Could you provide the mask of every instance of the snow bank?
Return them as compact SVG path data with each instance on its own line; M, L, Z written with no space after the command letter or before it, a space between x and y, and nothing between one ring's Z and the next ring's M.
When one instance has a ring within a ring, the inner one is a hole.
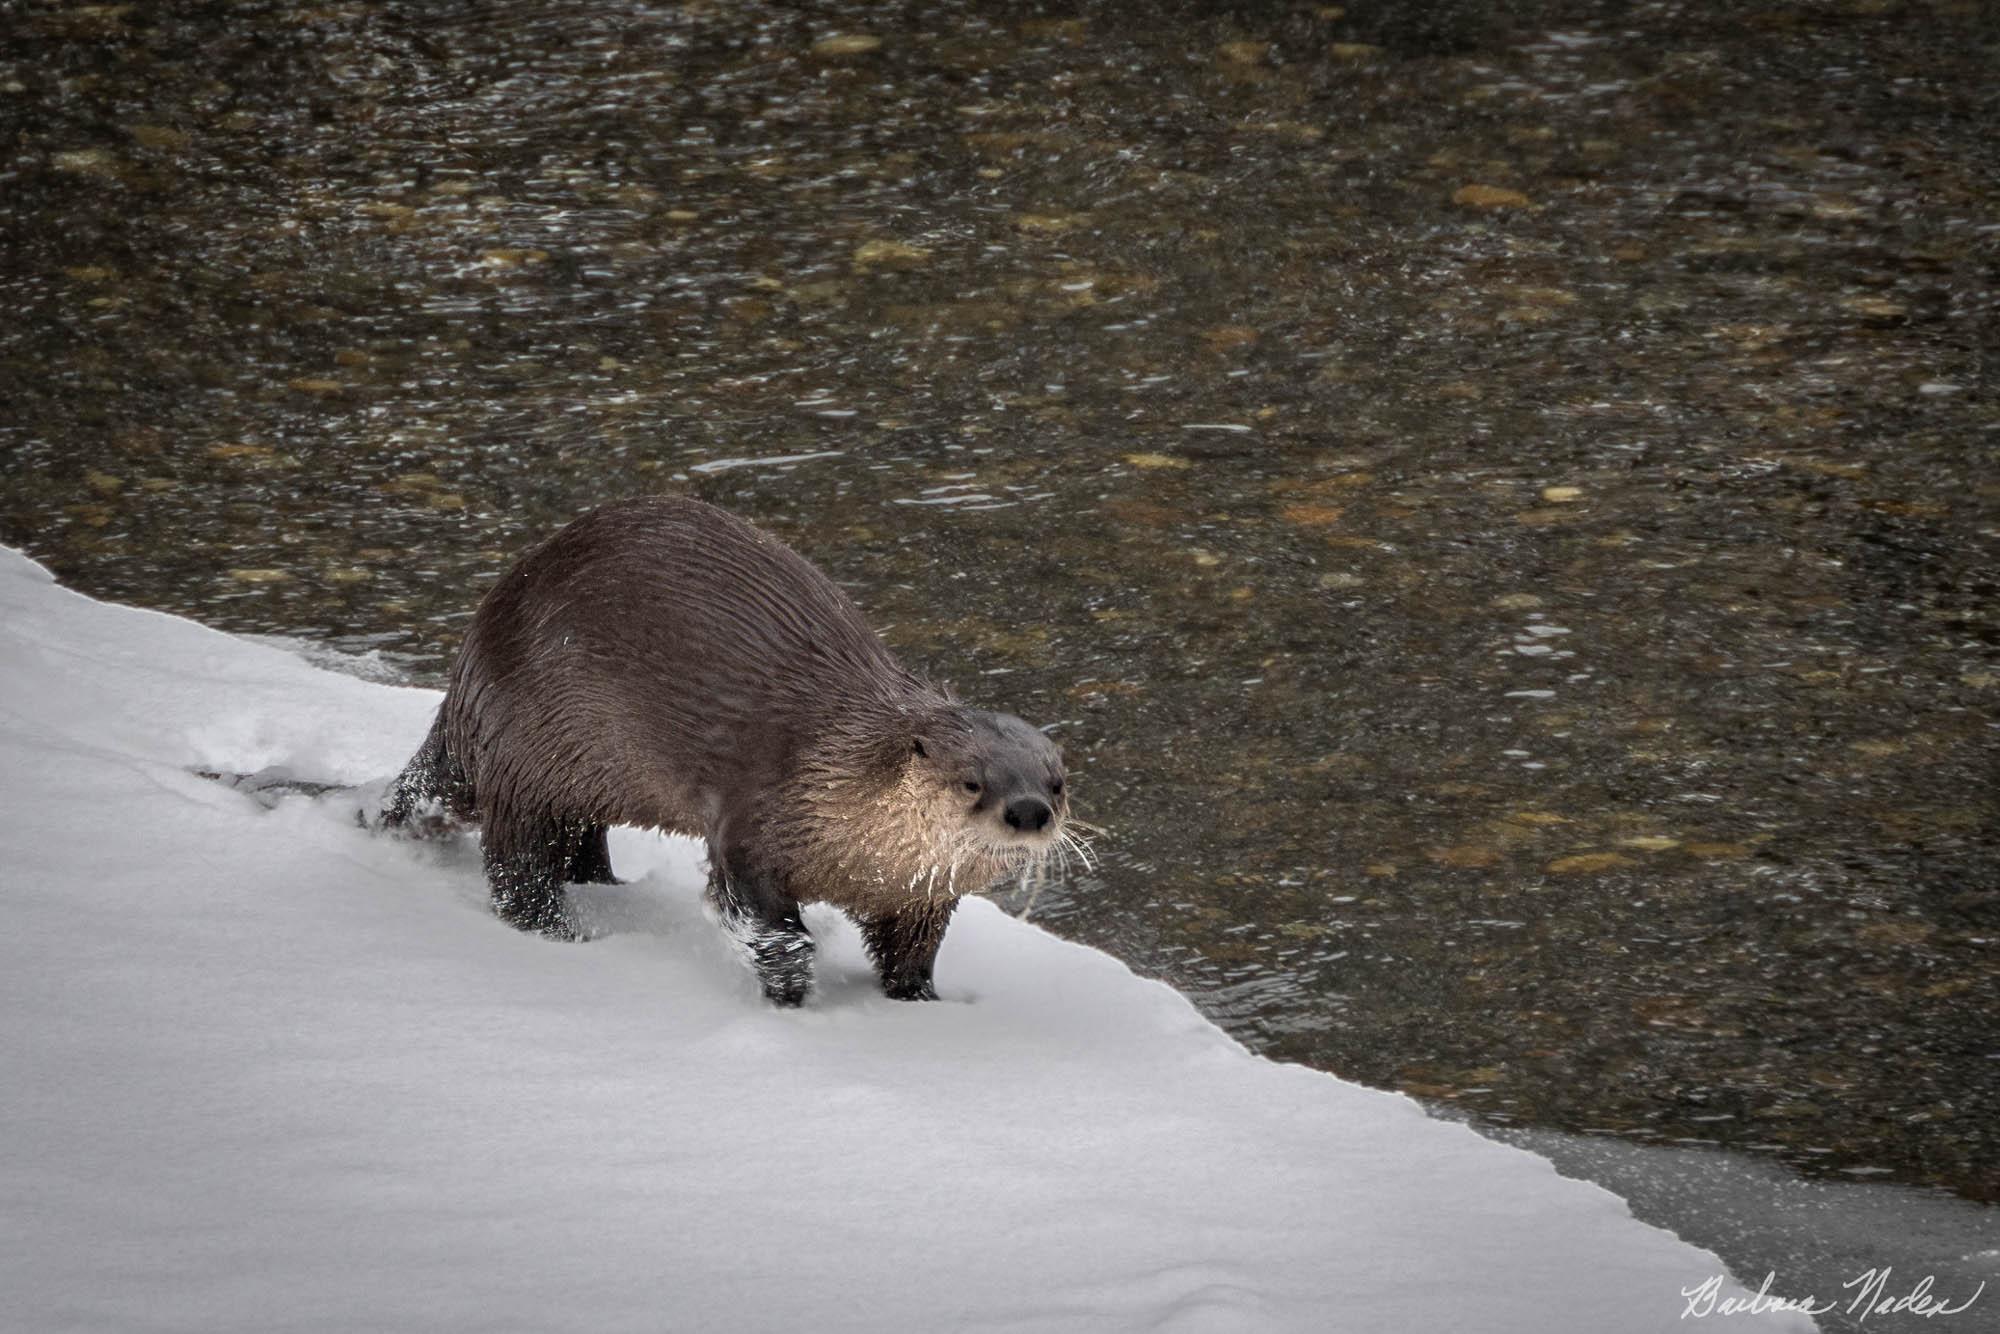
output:
M18 553L0 553L0 1316L19 1330L1246 1330L1638 1331L1680 1328L1681 1293L1721 1270L1716 1258L1633 1221L1618 1198L1385 1094L1249 1056L1170 990L972 901L938 964L944 1003L905 1006L877 996L852 928L821 912L820 993L803 1012L773 1011L699 911L697 854L689 845L620 831L613 859L633 884L576 891L599 940L571 947L520 935L485 914L476 854L370 837L337 798L262 805L187 771L288 765L301 776L351 782L390 774L422 735L436 696L330 674L276 649L66 592ZM1782 1314L1755 1328L1810 1329Z

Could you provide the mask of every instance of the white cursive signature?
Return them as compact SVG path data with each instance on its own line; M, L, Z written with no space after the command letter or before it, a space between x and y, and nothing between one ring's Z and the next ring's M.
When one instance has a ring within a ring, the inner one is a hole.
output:
M1870 1269L1841 1285L1856 1292L1845 1304L1845 1310L1860 1322L1872 1315L1906 1313L1924 1316L1955 1315L1969 1308L1984 1293L1984 1281L1963 1301L1954 1306L1948 1298L1931 1294L1935 1276L1926 1275L1905 1294L1891 1297L1887 1290L1893 1268ZM1776 1275L1768 1272L1756 1292L1745 1297L1722 1297L1723 1275L1712 1276L1693 1288L1683 1288L1680 1293L1687 1302L1680 1319L1700 1318L1712 1315L1759 1314L1767 1312L1794 1311L1816 1316L1833 1310L1842 1304L1837 1300L1821 1302L1811 1295L1784 1299L1770 1294Z

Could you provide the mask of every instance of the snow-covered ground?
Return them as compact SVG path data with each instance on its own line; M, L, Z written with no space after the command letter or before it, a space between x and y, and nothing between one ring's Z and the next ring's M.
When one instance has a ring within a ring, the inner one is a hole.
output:
M622 885L576 891L597 940L571 947L521 935L486 914L476 854L371 837L338 797L262 805L189 769L249 772L284 764L303 777L354 783L391 774L422 735L436 696L322 671L279 649L65 592L24 556L0 551L0 1326L24 1330L1233 1330L1630 1331L1686 1329L1682 1294L1721 1270L1714 1257L1631 1219L1621 1199L1389 1095L1248 1055L1170 990L972 901L952 929L938 967L942 1004L900 1005L876 994L853 930L820 912L820 992L802 1012L772 1010L701 912L693 847L631 832L613 840ZM1728 1328L1810 1329L1803 1316L1712 1316Z

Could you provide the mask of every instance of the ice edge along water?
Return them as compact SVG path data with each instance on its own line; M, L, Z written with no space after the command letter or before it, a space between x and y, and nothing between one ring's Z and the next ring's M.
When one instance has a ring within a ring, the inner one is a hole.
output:
M437 696L328 673L276 648L65 591L20 553L0 552L0 1065L0 1305L19 1329L568 1330L780 1329L1641 1331L1681 1328L1682 1293L1722 1270L1715 1257L1632 1219L1621 1199L1387 1094L1249 1055L1171 990L973 900L953 927L937 969L944 1002L909 1006L879 997L851 927L818 911L820 993L802 1013L769 1009L699 907L698 853L688 844L620 830L612 849L625 885L575 891L598 940L568 947L517 934L486 914L476 855L370 837L336 801L286 800L273 810L189 772L287 766L303 777L358 783L391 774L422 735ZM1804 1317L1775 1312L1755 1328L1809 1330Z

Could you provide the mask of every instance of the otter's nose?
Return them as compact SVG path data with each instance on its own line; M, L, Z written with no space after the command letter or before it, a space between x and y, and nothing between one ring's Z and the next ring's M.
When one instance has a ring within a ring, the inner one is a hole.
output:
M1052 817L1052 809L1046 801L1036 796L1023 796L1010 801L1005 808L1004 819L1010 827L1025 833L1038 832L1047 826Z

